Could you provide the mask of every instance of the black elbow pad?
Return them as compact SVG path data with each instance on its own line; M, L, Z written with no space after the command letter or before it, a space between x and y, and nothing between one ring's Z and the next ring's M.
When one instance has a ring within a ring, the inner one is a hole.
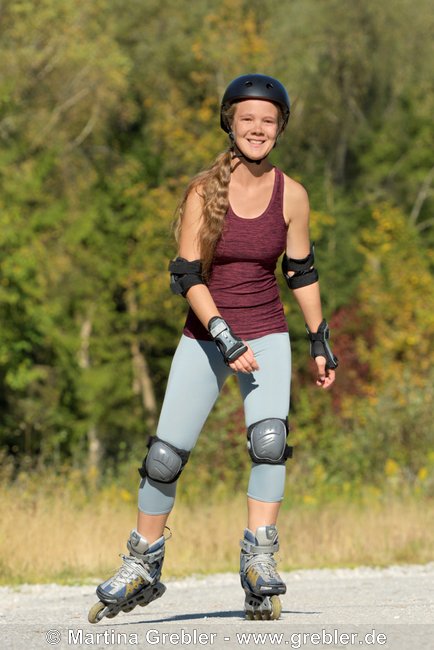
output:
M185 297L187 291L193 286L204 283L202 275L202 264L200 260L189 261L181 257L177 257L176 259L170 261L168 269L170 273L170 286L173 293L177 295L181 295Z
M318 279L318 273L314 266L314 245L311 243L310 252L306 257L301 259L288 258L285 252L282 261L282 272L290 289L295 289L315 283ZM288 272L293 272L292 276L288 276Z

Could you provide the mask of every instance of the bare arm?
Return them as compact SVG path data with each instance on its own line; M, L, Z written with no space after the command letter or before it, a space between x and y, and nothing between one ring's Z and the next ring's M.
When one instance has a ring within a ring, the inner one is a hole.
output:
M309 202L306 190L298 183L285 176L284 213L288 226L286 253L289 258L298 259L303 259L309 254L310 248L309 223ZM323 319L320 295L319 283L317 282L293 290L293 294L301 310L306 323L312 332L317 332L319 326ZM325 368L326 358L318 355L315 359L317 366L317 385L326 388L332 384L335 378L334 370Z
M182 225L179 244L179 256L191 261L200 259L200 255L198 239L198 234L201 223L202 205L202 199L194 188L188 196L182 220ZM207 287L201 284L191 287L187 292L186 297L189 304L203 325L207 329L208 323L211 318L220 314L210 293Z

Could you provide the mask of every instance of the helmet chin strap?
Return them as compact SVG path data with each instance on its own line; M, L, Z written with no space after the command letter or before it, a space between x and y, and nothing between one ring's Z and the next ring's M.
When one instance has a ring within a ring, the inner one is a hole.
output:
M259 165L267 156L258 160L256 159L252 159L248 157L244 154L234 150L236 149L232 148L233 156L234 157L239 158L243 158L249 163L253 163Z
M231 143L231 149L234 157L239 158L243 158L249 163L253 163L258 165L267 158L268 154L259 160L250 158L240 151L239 147L235 144L235 140L232 132L233 131L229 132L229 136Z
M238 149L237 151L234 146L233 148L232 146L232 157L235 158L244 158L245 161L251 163L255 163L255 165L260 165L261 163L268 156L264 156L264 158L260 158L259 160L253 159L255 158L250 158L243 153Z

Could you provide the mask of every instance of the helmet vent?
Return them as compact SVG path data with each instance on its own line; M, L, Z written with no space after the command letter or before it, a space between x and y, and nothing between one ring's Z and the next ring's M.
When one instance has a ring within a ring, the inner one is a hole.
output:
M254 83L250 81L246 81L245 84L246 87L251 87L253 84Z
M268 89L274 88L273 84L271 83L267 83L266 86Z

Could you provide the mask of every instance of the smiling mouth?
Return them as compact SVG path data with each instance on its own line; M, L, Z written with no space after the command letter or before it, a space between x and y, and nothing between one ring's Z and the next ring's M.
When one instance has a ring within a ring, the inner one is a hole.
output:
M259 146L265 143L265 141L261 140L248 139L249 144L250 144L254 146Z

